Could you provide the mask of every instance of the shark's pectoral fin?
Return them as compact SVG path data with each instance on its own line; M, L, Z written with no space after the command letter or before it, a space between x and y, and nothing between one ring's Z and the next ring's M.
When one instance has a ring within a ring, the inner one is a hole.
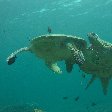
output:
M104 95L108 94L107 93L109 82L110 81L109 77L102 77L104 78L100 78L101 83L103 90Z
M58 67L57 63L51 62L45 61L47 62L45 62L48 67L53 71L58 74L61 74L62 72L60 68Z
M87 85L85 89L89 89L88 88L93 82L96 78L96 75L93 75Z
M66 69L69 74L72 70L73 68L73 61L70 59L66 60L65 59Z

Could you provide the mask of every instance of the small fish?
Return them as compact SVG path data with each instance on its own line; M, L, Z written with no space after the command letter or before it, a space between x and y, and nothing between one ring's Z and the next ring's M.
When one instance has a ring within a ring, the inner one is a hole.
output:
M78 101L80 97L78 95L75 99L75 101Z
M69 97L65 96L64 95L63 100L67 100L68 98Z
M93 102L91 104L92 108L94 106L96 106L96 104L97 103Z
M50 34L52 31L50 27L48 27L48 33Z

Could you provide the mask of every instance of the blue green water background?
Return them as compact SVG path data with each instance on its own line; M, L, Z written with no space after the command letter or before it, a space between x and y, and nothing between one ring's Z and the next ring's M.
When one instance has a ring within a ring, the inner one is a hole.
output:
M91 75L87 75L84 80L81 75L83 71L79 71L78 66L74 65L74 70L69 74L66 72L64 62L57 63L63 69L63 74L59 75L55 74L45 66L43 60L36 58L34 54L28 53L24 53L20 55L17 59L16 63L10 66L7 65L6 60L7 56L12 52L22 47L29 45L29 40L36 36L47 33L47 27L50 26L53 33L69 34L79 36L83 38L88 41L87 36L86 36L88 32L94 32L101 36L103 39L108 41L112 43L112 0L0 0L0 105L10 105L30 103L31 104L36 104L40 107L47 112L112 112L112 80L110 83L107 96L103 95L102 89L99 79L95 80L93 84L89 88L86 92L84 89ZM92 107L90 103L94 102L98 105ZM80 97L78 101L75 101L75 99L78 95ZM67 97L67 99L63 99L63 97Z

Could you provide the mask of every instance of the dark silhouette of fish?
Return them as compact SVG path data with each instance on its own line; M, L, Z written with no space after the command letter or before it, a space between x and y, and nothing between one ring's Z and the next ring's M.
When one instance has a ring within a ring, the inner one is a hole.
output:
M78 101L80 97L78 95L75 99L75 101Z
M97 103L93 102L91 104L92 108L94 106L96 106L96 104Z
M64 95L63 100L67 100L68 98L69 97L65 96Z
M50 34L52 31L50 27L48 27L48 33Z

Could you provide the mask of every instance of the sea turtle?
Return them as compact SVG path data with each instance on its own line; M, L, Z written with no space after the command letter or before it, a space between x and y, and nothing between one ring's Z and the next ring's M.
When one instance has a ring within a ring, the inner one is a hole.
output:
M66 66L68 71L71 71L73 64L71 63L70 62L74 61L73 60L77 63L83 63L85 59L84 58L83 54L81 50L85 49L87 46L87 44L85 40L81 38L74 36L67 35L61 34L45 34L47 35L42 35L35 38L31 40L30 45L29 47L25 47L18 50L13 53L7 58L7 62L9 65L15 62L16 57L18 53L20 53L24 51L29 51L35 54L36 54L36 56L44 60L46 65L52 70L57 73L62 73L62 72L58 66L57 63L57 61L60 61L65 60ZM72 57L74 58L71 58Z
M87 85L86 90L89 87L96 78L99 78L101 82L104 94L106 95L107 94L107 90L109 83L110 80L112 76L112 44L103 40L96 34L92 32L93 33L88 33L88 37L91 45L86 49L83 52L85 59L84 63L80 65L79 63L79 65L80 69L86 73L88 74L92 74L92 78L91 79Z

